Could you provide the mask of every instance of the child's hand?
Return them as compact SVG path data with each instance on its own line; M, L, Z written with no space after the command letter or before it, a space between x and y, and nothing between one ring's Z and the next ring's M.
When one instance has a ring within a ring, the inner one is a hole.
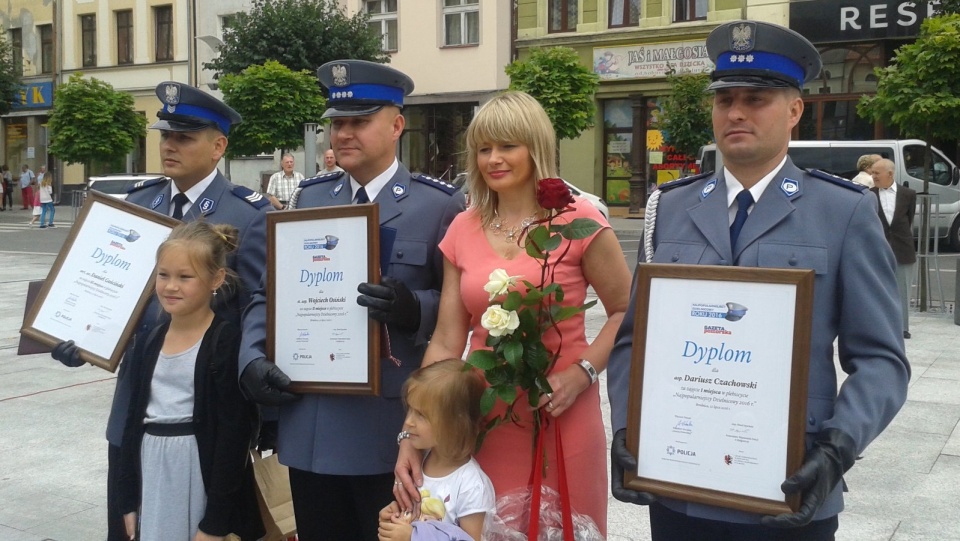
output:
M124 515L123 517L126 533L129 539L133 541L136 537L137 519L137 512L132 512Z
M198 529L197 533L193 540L194 541L224 541L225 537L223 536L216 536L208 534Z
M394 501L382 509L379 513L379 523L390 522L392 518L401 516L401 512L399 504L395 501Z
M407 518L401 517L392 518L390 522L380 523L378 530L378 541L411 541L412 531L412 527L409 522L409 515Z

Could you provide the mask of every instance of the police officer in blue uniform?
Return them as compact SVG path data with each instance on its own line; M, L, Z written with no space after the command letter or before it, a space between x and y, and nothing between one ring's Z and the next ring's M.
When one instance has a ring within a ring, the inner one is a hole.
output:
M252 293L258 286L266 264L265 214L270 207L269 202L260 194L245 187L232 184L216 168L227 147L230 128L241 121L241 116L226 104L194 87L170 81L157 85L156 94L163 104L156 123L150 127L161 131L160 153L164 174L168 177L143 181L130 187L126 201L187 222L199 219L232 225L240 231L238 247L227 263L240 276L240 288L232 298L223 299L218 295L216 312L239 325L243 308L249 303ZM119 452L133 384L126 376L133 358L125 356L120 368L107 431L109 445L108 464L108 540L127 540L123 519L115 504L117 471L119 467ZM136 332L146 332L157 325L164 314L154 296L141 319ZM58 345L51 354L68 366L82 366L76 346L70 341Z
M714 137L724 158L724 170L667 183L650 197L640 262L813 269L815 273L813 323L809 364L805 458L801 468L781 483L784 494L800 494L801 506L796 513L766 516L635 492L623 487L623 472L638 467L626 447L625 432L635 311L627 310L609 362L608 390L612 409L612 492L618 500L648 506L653 540L699 539L712 540L832 540L838 527L837 514L842 510L842 477L865 447L887 426L904 402L911 371L904 353L893 256L884 239L874 197L859 186L821 172L799 170L787 155L788 141L803 112L801 87L820 73L821 59L814 45L790 29L763 22L737 21L720 25L708 36L707 49L716 66L712 76ZM840 365L848 377L838 390L833 345L837 338Z
M357 303L368 308L370 317L385 324L391 358L381 358L381 397L306 394L298 401L285 389L290 380L265 358L266 312L263 290L259 291L244 316L240 366L241 384L249 396L263 403L281 403L278 444L280 462L288 466L300 540L368 540L377 538L377 515L391 501L397 452L397 428L403 424L404 412L400 397L401 385L420 363L436 322L442 279L442 255L437 246L454 217L464 209L464 197L454 186L423 175L412 174L396 159L395 148L406 122L401 113L404 97L413 90L413 82L404 74L388 66L357 60L339 60L322 65L317 76L330 93L328 109L322 117L331 119L330 140L338 162L345 171L326 174L302 181L290 201L291 208L322 207L372 202L379 206L382 283L360 285Z

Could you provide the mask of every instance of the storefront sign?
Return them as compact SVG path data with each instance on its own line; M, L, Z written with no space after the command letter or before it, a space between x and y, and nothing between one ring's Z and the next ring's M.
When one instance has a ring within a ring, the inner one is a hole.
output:
M932 2L926 5L906 0L832 0L822 1L790 2L790 28L796 31L815 43L826 43L894 38L911 38L917 36L923 19L934 15L938 2Z
M40 83L30 83L22 86L12 105L13 110L22 109L35 109L39 108L46 109L52 107L53 97L53 82L42 82Z
M699 73L712 71L713 65L708 56L704 41L692 41L690 42L679 42L644 44L616 47L603 47L594 49L594 71L603 80L640 79L665 77L670 70L679 73Z

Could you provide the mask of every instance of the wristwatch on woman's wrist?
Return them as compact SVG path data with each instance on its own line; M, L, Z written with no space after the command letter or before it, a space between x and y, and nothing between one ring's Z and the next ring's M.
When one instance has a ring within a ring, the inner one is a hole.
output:
M578 363L580 367L584 370L590 379L590 383L591 385L597 381L598 377L598 373L594 366L593 366L591 362L585 359L580 359Z

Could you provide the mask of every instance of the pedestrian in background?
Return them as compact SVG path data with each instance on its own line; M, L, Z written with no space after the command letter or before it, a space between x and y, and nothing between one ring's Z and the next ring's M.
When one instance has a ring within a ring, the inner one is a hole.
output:
M22 172L19 181L21 192L23 205L21 210L25 210L32 209L34 205L33 203L34 199L33 188L35 185L35 175L27 164L23 164L21 168Z
M403 425L404 409L400 399L402 382L417 368L436 324L442 278L442 257L437 246L454 217L464 209L464 197L454 186L411 172L396 159L396 145L404 129L403 98L413 90L413 80L390 66L358 60L337 60L319 67L318 78L331 94L323 118L330 118L330 141L345 172L321 175L303 181L291 198L291 209L370 203L379 205L382 275L380 284L360 283L357 304L369 308L369 316L385 325L380 372L380 396L306 394L299 400L286 390L291 380L266 356L266 293L261 287L244 316L240 364L241 384L247 394L262 403L280 404L278 446L279 461L288 466L299 540L376 540L378 512L392 501L397 429Z
M53 223L55 212L53 193L52 179L50 175L43 175L38 188L38 199L41 207L40 220L40 228L54 227ZM45 222L45 218L49 213L49 219ZM43 167L41 167L41 176L43 173ZM41 178L39 174L37 178Z
M903 323L902 330L904 339L912 338L909 328L909 311L910 293L916 260L916 252L912 228L915 213L916 199L916 192L909 187L897 185L894 179L894 162L887 159L880 159L872 165L869 171L876 185L872 190L878 198L879 206L878 213L883 225L883 231L896 259L896 281L899 293Z
M233 289L238 276L227 266L227 254L237 249L238 229L228 224L213 225L202 220L178 225L156 251L155 293L168 319L139 339L132 355L137 360L128 367L133 386L121 451L120 500L127 536L144 541L195 541L220 539L233 532L243 540L257 540L264 532L255 493L252 464L248 459L253 417L237 383L239 326L215 314L211 304L218 292Z
M302 180L304 180L304 176L299 172L294 170L294 157L288 153L282 155L281 164L282 170L276 173L270 177L266 194L267 198L275 209L280 210L284 209L288 203L293 192Z
M8 167L5 163L2 167L2 181L3 189L2 198L0 198L0 208L13 210L13 199L12 194L13 190L12 175Z
M857 162L858 174L851 181L855 183L870 188L874 188L874 180L869 170L876 162L882 158L879 154L868 154L860 157Z
M41 213L41 198L39 186L35 186L32 192L32 204L31 209L32 217L29 225L33 225L40 219Z
M796 32L774 24L755 21L735 21L719 25L707 38L706 48L716 67L712 74L714 136L725 160L723 171L690 177L662 185L648 202L645 236L638 262L808 269L815 271L808 385L804 420L806 451L802 465L779 486L784 494L800 496L798 512L767 516L633 491L623 487L624 471L637 471L637 462L626 446L627 403L632 382L630 378L635 311L628 308L610 358L608 387L612 416L612 494L621 501L648 506L653 541L688 539L827 541L835 539L845 486L841 478L871 441L881 433L905 402L911 372L903 347L892 253L884 243L874 195L848 180L796 167L787 154L791 133L805 110L800 90L821 72L822 62L816 47ZM847 375L839 389L833 344L838 343L839 365ZM702 449L704 455L723 453L723 449ZM637 291L633 289L630 304L635 307Z
M324 153L324 166L322 170L321 169L321 174L331 173L340 171L344 170L337 165L335 154L333 149L327 149Z
M167 81L156 86L155 93L163 104L151 129L160 130L159 149L165 177L144 180L130 188L126 201L185 222L203 219L210 223L232 225L240 231L238 249L228 256L228 265L240 278L238 287L229 295L218 295L214 309L222 318L237 324L252 292L257 288L266 264L266 213L270 205L262 195L245 187L232 184L216 168L225 153L231 128L241 121L241 116L226 104L196 88L179 82ZM128 376L137 359L131 359L129 347L121 362L106 432L108 447L107 497L108 501L108 541L128 541L122 514L119 510L119 486L120 449L129 410L132 380ZM130 346L165 319L158 300L153 296L138 323ZM82 365L76 345L71 340L57 345L51 355L67 366L77 367Z

